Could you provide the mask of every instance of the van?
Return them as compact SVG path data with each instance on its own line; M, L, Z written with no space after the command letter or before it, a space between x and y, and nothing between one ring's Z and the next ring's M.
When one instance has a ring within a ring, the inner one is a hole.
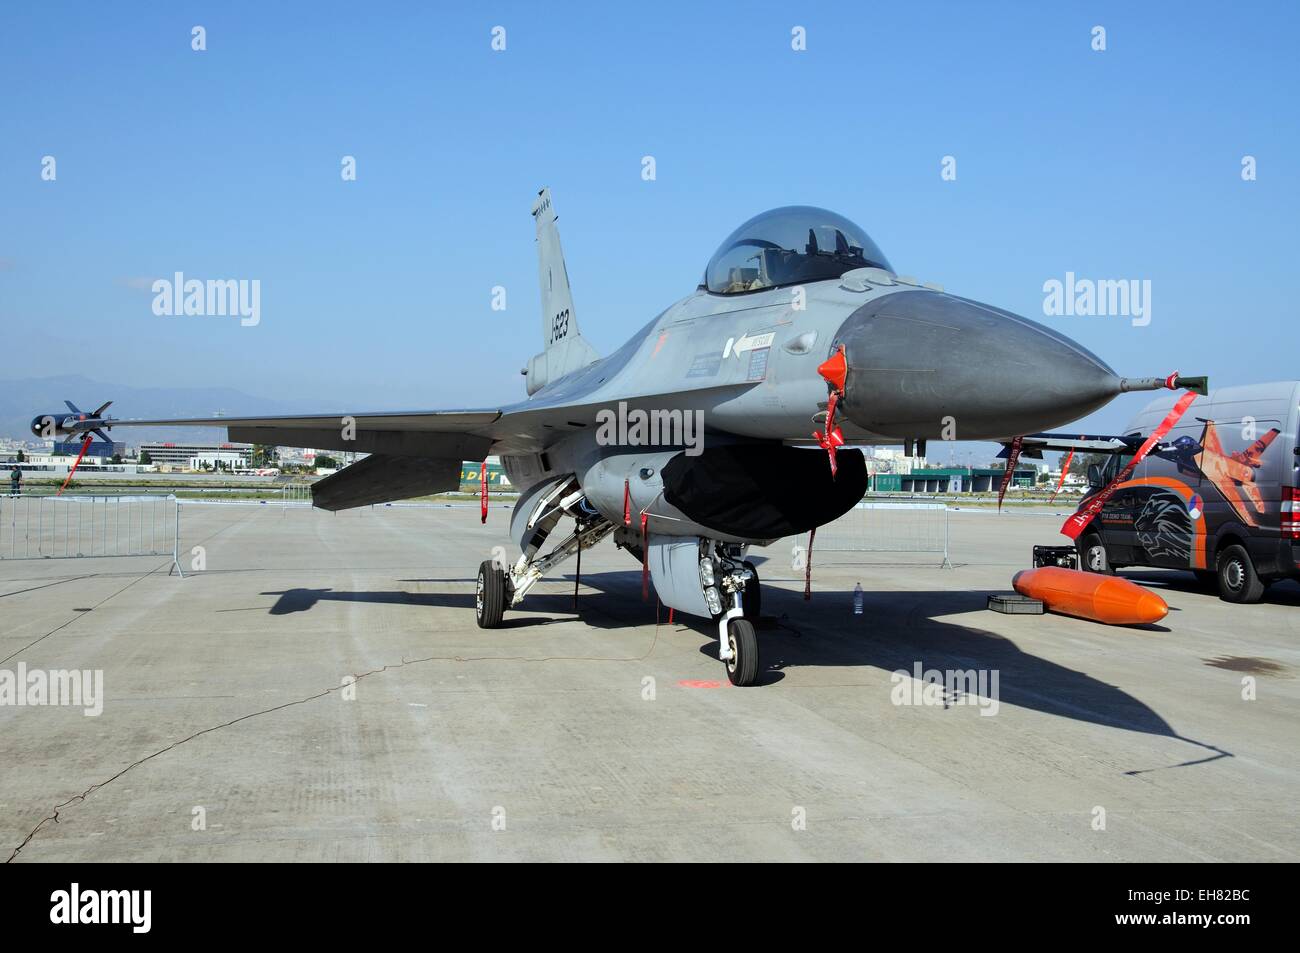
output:
M1258 602L1269 584L1280 579L1300 578L1300 418L1300 380L1215 389L1193 402L1175 427L1119 487L1077 540L1081 567L1106 574L1131 565L1190 570L1205 583L1216 585L1222 599L1240 603ZM1123 433L1131 448L1156 429L1179 397L1172 393L1149 403ZM1089 490L1080 504L1081 509L1132 460L1132 449L1088 468Z

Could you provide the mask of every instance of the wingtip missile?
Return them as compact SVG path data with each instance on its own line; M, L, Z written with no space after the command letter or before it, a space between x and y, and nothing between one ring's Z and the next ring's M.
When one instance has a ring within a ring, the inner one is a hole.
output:
M104 431L115 423L114 419L102 416L104 411L111 405L112 401L105 402L92 413L85 413L70 401L64 401L71 412L56 412L39 415L33 418L30 428L32 433L39 438L48 439L83 434L92 434L107 443L111 440Z

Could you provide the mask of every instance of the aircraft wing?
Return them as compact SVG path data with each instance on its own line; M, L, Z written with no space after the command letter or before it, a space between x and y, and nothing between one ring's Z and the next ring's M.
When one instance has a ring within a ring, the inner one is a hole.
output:
M1136 451L1143 441L1142 436L1090 435L1083 435L1060 433L1038 433L1022 437L1021 456L1040 460L1043 450L1058 451L1072 451L1086 453L1117 454ZM1004 444L998 458L1005 458L1009 452L1008 445Z
M483 459L493 441L486 429L501 417L501 410L470 410L249 417L218 417L159 419L138 419L92 418L82 421L67 421L63 429L74 432L121 427L225 427L230 441L273 445L306 446L321 449L397 455L454 458L458 463L465 459Z
M99 433L118 427L225 427L230 441L258 444L298 446L365 453L370 456L312 484L313 503L320 508L336 510L458 489L462 460L484 460L494 442L490 427L502 417L502 410L417 411L411 412L273 416L152 419L121 419L105 417L81 413L69 405L74 414L47 415L33 420L33 431L41 435L77 435ZM43 434L42 427L51 429L52 434Z

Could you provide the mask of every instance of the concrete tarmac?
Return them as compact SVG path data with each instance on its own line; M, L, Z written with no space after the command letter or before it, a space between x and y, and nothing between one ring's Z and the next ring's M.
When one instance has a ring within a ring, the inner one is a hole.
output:
M1229 606L1179 572L1133 571L1127 577L1159 589L1173 610L1160 626L1121 629L1059 616L1005 616L985 609L987 594L1006 591L1035 543L1061 544L1060 517L1032 511L951 513L952 570L930 555L815 551L811 602L786 542L754 553L763 580L762 685L733 689L716 657L715 627L642 602L640 566L608 541L585 554L576 612L572 560L492 632L474 625L474 574L496 545L515 555L503 506L481 527L477 508L381 507L337 514L273 505L185 505L182 521L183 580L167 574L169 558L0 560L0 671L102 671L102 714L88 717L80 706L0 705L0 855L20 861L487 860L1295 861L1300 858L1296 792L1300 785L1300 586L1274 585L1261 606ZM924 692L909 674L916 668L982 674L973 691ZM854 583L865 589L863 615L852 613Z

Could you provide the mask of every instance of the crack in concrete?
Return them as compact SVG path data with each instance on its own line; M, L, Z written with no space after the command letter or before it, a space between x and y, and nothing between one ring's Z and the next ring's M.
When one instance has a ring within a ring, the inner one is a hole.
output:
M167 568L169 577L172 561L168 561L138 575L123 587L113 592L94 605L92 609L98 608L141 581L159 572L163 568ZM0 664L4 664L81 618L84 613L74 615L65 622L0 660ZM199 541L198 546L206 543L227 530L246 522L247 520L232 523L215 531ZM57 584L87 578L106 577L121 574L103 574L94 573L61 581ZM18 593L7 593L4 595L14 595ZM34 590L20 590L24 592ZM37 589L46 587L34 587Z
M583 661L632 662L645 660L652 654L657 644L657 628L648 651L637 657L609 657L553 656L539 657L515 656L433 656L386 664L382 667L352 676L353 680L308 696L240 716L229 721L203 729L170 744L128 765L104 781L98 782L55 806L52 812L37 823L18 846L14 848L5 863L12 863L43 828L50 822L58 823L61 811L78 802L84 802L91 794L115 781L135 768L199 737L250 719L307 703L329 695L370 676L410 665L438 661L470 662L475 661L505 661L528 662Z

